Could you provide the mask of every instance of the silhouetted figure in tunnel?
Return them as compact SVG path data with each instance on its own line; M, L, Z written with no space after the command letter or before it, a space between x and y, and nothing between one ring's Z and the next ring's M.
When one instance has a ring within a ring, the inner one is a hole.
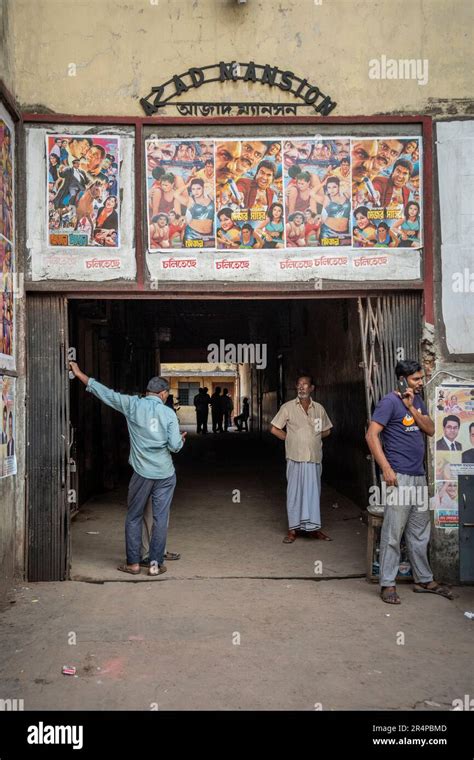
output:
M214 392L211 397L211 405L212 423L212 427L213 433L219 432L223 432L222 421L223 423L223 414L221 392L221 387L217 386Z
M205 388L200 388L198 393L194 398L194 405L196 410L197 426L197 433L207 434L207 428L209 405L211 403L211 399L208 393L208 389L204 387Z

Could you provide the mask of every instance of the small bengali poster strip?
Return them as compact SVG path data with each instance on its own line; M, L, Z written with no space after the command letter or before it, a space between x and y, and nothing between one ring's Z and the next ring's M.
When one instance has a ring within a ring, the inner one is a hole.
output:
M280 269L293 269L308 268L324 266L346 266L349 260L347 256L331 257L320 256L314 259L285 259L279 262Z
M196 268L197 264L197 259L182 259L174 258L170 258L161 260L162 269L175 268Z
M386 265L389 261L388 256L383 256L367 257L361 256L361 257L353 259L353 267L380 266Z
M100 259L94 258L85 260L84 264L86 269L121 269L121 259Z
M214 261L216 270L227 269L249 269L250 265L249 259L241 260L218 259Z

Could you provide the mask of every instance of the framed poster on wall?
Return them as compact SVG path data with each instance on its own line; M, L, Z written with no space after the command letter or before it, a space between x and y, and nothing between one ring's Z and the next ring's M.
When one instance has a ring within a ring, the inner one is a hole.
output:
M12 120L4 106L0 103L0 279L0 369L15 370L15 286L19 282L15 268L15 215L14 200L15 196L14 177L15 168L14 163L15 128Z

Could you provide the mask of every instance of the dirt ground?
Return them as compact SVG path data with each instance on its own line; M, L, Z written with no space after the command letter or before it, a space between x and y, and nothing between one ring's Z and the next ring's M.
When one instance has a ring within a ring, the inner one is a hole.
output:
M178 486L172 509L168 548L182 553L180 561L168 563L168 572L156 579L128 577L115 570L124 557L123 532L126 493L124 489L88 501L74 523L72 581L60 583L18 584L6 609L0 615L1 698L23 699L25 709L230 710L450 710L454 699L474 694L472 659L474 623L463 614L474 609L474 588L456 588L453 602L431 594L414 594L410 583L398 586L402 604L396 607L381 603L376 586L365 581L365 550L367 531L356 506L332 489L324 487L323 526L335 541L325 542L303 538L288 546L281 543L285 530L284 460L278 447L259 457L250 439L244 444L234 435L225 444L211 435L208 441L191 440L187 454L178 461ZM76 677L61 674L64 664L76 667ZM231 500L236 489L240 490L240 503ZM315 562L322 562L322 573L315 574Z

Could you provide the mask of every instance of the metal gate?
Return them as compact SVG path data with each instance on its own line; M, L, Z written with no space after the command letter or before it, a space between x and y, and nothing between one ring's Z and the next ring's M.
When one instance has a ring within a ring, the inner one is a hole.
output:
M69 388L67 354L67 301L63 296L49 295L33 295L27 297L27 331L28 353L27 388L27 499L28 545L27 576L29 581L48 581L65 580L69 573L69 546L70 520L68 499L69 495Z
M362 351L362 365L364 373L367 414L367 426L370 421L374 407L382 397L394 389L395 379L395 366L399 360L408 359L421 360L422 299L419 293L404 295L388 295L359 298L358 304ZM372 483L377 484L374 457L370 457L372 461L371 465Z

